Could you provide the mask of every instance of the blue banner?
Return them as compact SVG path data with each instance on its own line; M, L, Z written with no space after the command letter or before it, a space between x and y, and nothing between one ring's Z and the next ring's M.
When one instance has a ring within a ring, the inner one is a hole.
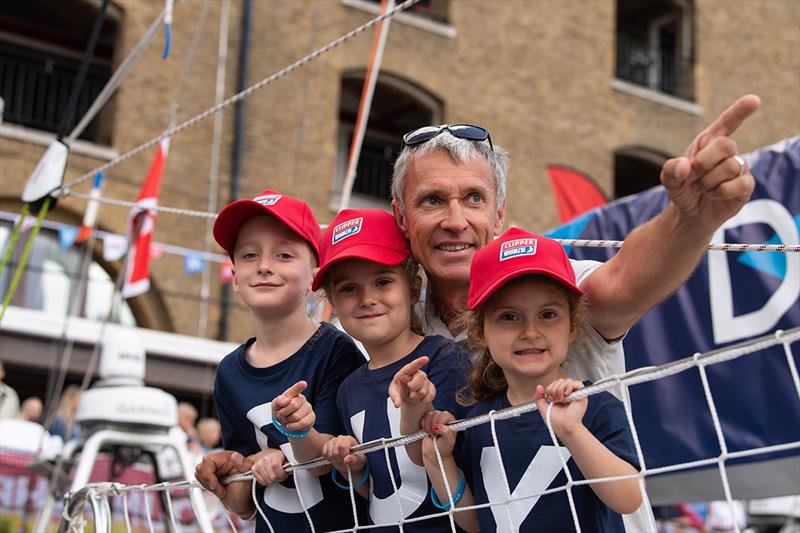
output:
M624 339L627 369L658 365L774 332L800 326L800 253L786 253L709 251L684 287L644 317ZM729 452L800 441L800 402L782 346L707 368L709 383ZM720 456L721 452L698 369L630 388L633 413L648 469ZM716 232L711 242L794 244L800 243L800 137L795 137L745 156L757 181L751 200ZM548 233L551 237L618 240L662 211L669 199L662 186L594 210ZM800 450L795 450L726 462L727 466L750 463L750 471L732 486L743 497L800 493ZM712 481L682 488L685 500L719 498L721 486L719 469L714 465ZM612 249L573 247L567 251L574 258L606 261L617 251ZM800 342L792 345L795 363L800 367ZM768 463L780 465L782 480L775 478ZM755 462L768 469L751 470ZM658 488L658 483L649 483L647 487Z

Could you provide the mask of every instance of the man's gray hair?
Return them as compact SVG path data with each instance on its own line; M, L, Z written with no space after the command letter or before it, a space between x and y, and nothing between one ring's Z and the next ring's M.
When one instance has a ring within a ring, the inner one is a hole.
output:
M447 132L443 132L430 140L417 145L404 146L394 165L392 185L392 197L401 212L405 214L404 197L404 189L408 164L413 158L437 151L445 152L455 163L462 165L467 164L471 159L482 157L488 161L493 174L496 192L496 207L498 211L504 206L506 194L506 179L508 168L508 152L496 144L493 151L486 141L477 142L459 138L452 135Z

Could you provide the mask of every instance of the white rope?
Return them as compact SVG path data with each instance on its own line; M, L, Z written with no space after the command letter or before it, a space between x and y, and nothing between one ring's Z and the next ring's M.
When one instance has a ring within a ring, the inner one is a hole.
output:
M784 340L784 334L783 330L777 330L775 333L775 337L781 341L790 371L791 376L799 398L800 398L800 378L798 375L798 370L791 352L789 342Z
M450 506L448 510L448 516L452 533L457 533L453 514L456 504L453 499L453 495L440 451L438 447L436 435L432 440L437 459L438 466L443 479L448 500L450 502Z
M572 491L572 486L575 484L567 463L568 459L564 457L561 447L553 429L551 420L552 410L555 403L549 402L547 408L545 419L546 425L554 447L558 455L567 480L565 487L569 505L575 528L577 533L581 533L581 529Z
M789 252L796 253L800 252L800 245L796 244L749 244L727 243L710 243L707 248L714 251L737 252L749 251L770 252L778 252L782 253ZM611 248L621 248L625 241L610 240L570 239L553 239L565 246L588 247Z
M704 364L697 362L698 370L699 370L704 392L721 452L717 459L719 469L725 498L729 506L736 533L740 533L738 522L735 518L736 514L732 500L730 485L725 462L728 456L728 451L715 403L710 388ZM697 361L701 354L696 352L693 357Z
M169 138L250 95L336 47L375 25L418 3L421 0L408 0L385 14L377 17L341 36L306 56L218 104L195 116L177 125L166 130L156 137L140 145L96 168L80 176L60 189L56 189L52 194L59 197L65 188L71 188L91 178L97 173L108 169L159 143L162 139Z
M271 533L276 533L271 523L266 516L259 503L256 490L257 482L255 478L253 478L251 488L251 496L254 503L257 511L261 517L266 523Z
M399 493L398 486L395 479L393 468L389 453L389 448L386 444L386 439L381 439L387 467L391 483L393 490L393 494L396 498L399 510L400 521L393 525L398 525L400 529L400 533L404 533L403 522L404 512L401 499ZM371 486L371 491L374 491L374 487Z
M614 378L618 384L618 388L625 413L630 430L639 466L638 483L642 500L640 507L644 511L647 516L649 526L655 529L655 522L652 513L652 507L646 489L645 478L647 474L647 469L645 460L635 423L633 417L629 388L623 385L619 378Z
M747 252L800 253L800 245L792 244L761 244L739 243L710 243L706 246L708 251ZM129 208L140 207L137 202L110 198L103 196L93 198L88 194L79 193L65 187L60 194L64 197L72 197L87 201L92 200L101 203ZM625 241L596 240L580 239L552 239L564 246L606 248L621 248ZM147 209L157 213L167 213L182 216L213 219L217 216L216 212L192 210L158 205Z
M496 430L496 420L495 415L497 411L491 410L488 414L492 438L501 476L506 493L507 501L506 499L505 506L506 513L510 531L515 528L512 516L510 510L509 502L513 499L502 456Z
M315 527L301 492L300 485L301 485L300 481L296 475L294 481L295 487L299 502L309 524L312 533L316 533Z
M174 533L179 533L180 529L177 524L175 520L173 509L172 505L171 494L169 490L165 490L164 492L168 514Z
M154 533L154 529L152 521L149 500L149 496L148 492L144 491L146 489L142 488L141 490L143 490L142 495L144 498L144 502L147 521L150 533Z
M353 483L352 471L349 464L346 464L347 471L347 475L349 486L348 490L351 504L351 508L353 513L353 522L354 526L352 530L353 532L357 532L359 528L359 525L357 509L355 498L355 490L353 487L354 481ZM333 475L333 472L330 473Z
M224 506L223 507L223 513L226 519L232 533L238 533L238 531L230 515L230 514Z
M127 492L123 492L122 494L123 510L124 520L126 528L127 533L131 533L131 525L128 506L127 496Z

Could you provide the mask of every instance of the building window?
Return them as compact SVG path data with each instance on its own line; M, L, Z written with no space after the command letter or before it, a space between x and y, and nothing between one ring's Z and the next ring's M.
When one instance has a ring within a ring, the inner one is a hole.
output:
M691 0L618 0L616 22L616 78L623 80L660 92L689 100L693 99L692 9Z
M114 290L114 282L102 266L92 261L87 272L81 272L83 251L77 248L61 249L56 231L43 228L35 240L27 263L16 291L11 301L11 305L39 310L62 317L69 315L71 302L78 297L81 301L79 316L98 321L105 320ZM7 268L0 275L0 293L4 295L8 291L12 276L22 255L23 243L27 242L30 230L21 233ZM115 322L131 326L137 325L129 305L117 297L115 301L117 306ZM0 249L4 249L13 229L9 222L1 221L0 226ZM88 279L83 294L78 294L81 277Z
M669 157L645 148L630 147L617 150L614 155L614 197L618 198L642 192L650 188L660 185L660 178L661 168Z
M404 12L414 14L439 23L448 24L448 16L449 0L422 0ZM396 0L395 4L400 5L407 0ZM368 0L379 5L382 0Z
M441 105L436 98L406 81L381 74L375 88L369 118L358 163L351 202L351 207L388 207L393 164L401 148L401 139L403 134L415 128L441 121ZM341 84L337 177L334 197L330 206L337 208L347 166L364 80L364 71L344 75Z
M57 132L64 117L67 104L98 9L95 3L82 0L66 0L55 2L48 0L27 0L23 2L3 2L0 6L0 97L6 102L2 121L49 132ZM110 78L117 24L114 14L119 9L113 8L108 11L93 58L79 96L76 112L68 129L68 133L89 107ZM81 134L80 139L107 145L111 144L108 112L99 115Z

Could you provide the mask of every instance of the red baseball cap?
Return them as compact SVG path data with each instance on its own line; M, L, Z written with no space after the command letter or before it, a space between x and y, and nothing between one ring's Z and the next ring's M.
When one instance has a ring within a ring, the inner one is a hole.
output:
M320 255L319 244L321 236L321 230L309 206L304 202L298 199L267 188L252 199L242 199L234 201L223 208L218 215L214 224L213 233L215 240L228 254L233 260L234 248L240 227L250 219L256 216L270 215L281 221L291 230L308 242L319 259Z
M584 294L576 285L575 273L563 248L559 243L546 237L528 232L519 228L512 228L476 253L470 266L470 285L468 303L469 309L474 310L486 301L494 292L511 279L528 274L541 274L554 279L579 295Z
M393 216L388 212L377 209L345 209L339 213L327 227L323 234L320 246L320 268L312 283L312 290L317 290L322 284L326 274L335 263L348 259L363 259L384 265L398 265L411 255L407 239L398 226Z

